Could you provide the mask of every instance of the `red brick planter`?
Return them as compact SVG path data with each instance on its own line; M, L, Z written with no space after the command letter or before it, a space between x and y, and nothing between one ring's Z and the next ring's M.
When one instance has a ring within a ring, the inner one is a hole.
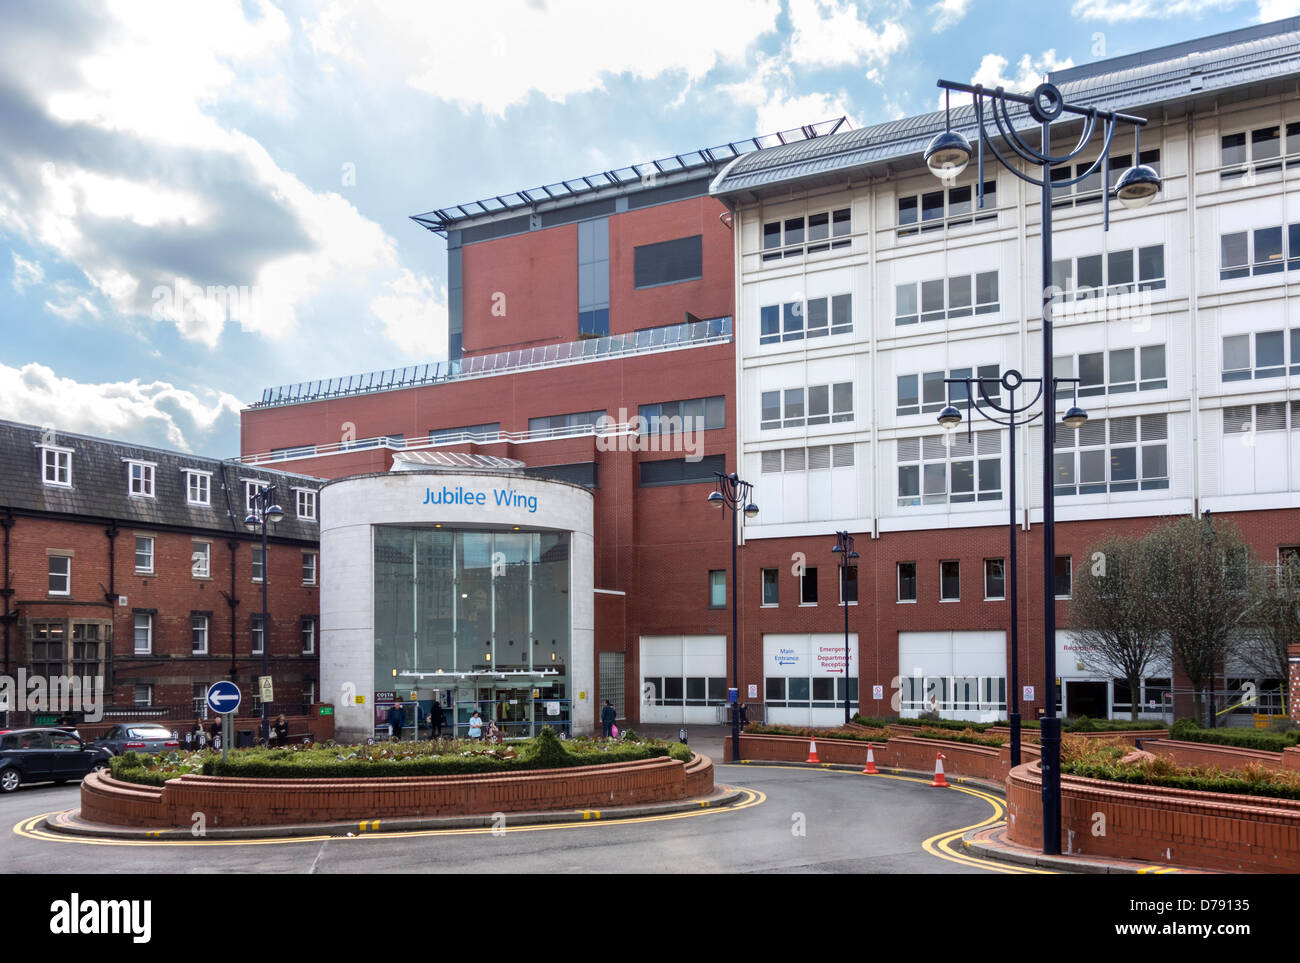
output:
M1219 871L1285 873L1300 872L1300 801L1275 799L1126 784L1061 775L1062 853L1127 858L1192 866ZM1038 850L1042 843L1041 772L1037 762L1018 766L1007 779L1008 835L1015 842ZM1105 835L1092 835L1102 825L1097 813L1104 817Z
M1258 763L1277 770L1286 770L1300 768L1300 752L1294 749L1283 752L1273 752L1213 744L1169 739L1143 739L1143 749L1156 755L1168 757L1180 765L1213 766L1224 770L1241 768L1250 763Z
M126 827L167 828L192 826L195 813L202 813L208 827L249 827L362 820L604 808L702 797L713 793L713 766L709 758L694 754L688 763L666 758L593 766L469 776L422 776L333 780L277 780L187 775L168 781L164 787L147 787L116 780L104 773L91 774L82 783L81 818L87 822Z

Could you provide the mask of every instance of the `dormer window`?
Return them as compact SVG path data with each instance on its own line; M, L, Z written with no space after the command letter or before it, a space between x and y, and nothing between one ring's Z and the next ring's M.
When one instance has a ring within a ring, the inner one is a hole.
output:
M129 485L128 486L128 493L133 496L144 497L155 497L154 479L156 463L127 460Z
M71 461L72 453L71 449L42 446L42 461L43 483L47 485L72 488Z

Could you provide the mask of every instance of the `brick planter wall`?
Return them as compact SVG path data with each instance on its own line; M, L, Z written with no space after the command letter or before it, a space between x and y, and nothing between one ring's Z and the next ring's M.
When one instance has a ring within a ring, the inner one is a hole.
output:
M1212 870L1244 872L1291 873L1300 871L1300 801L1271 799L1119 783L1062 775L1062 852L1190 865ZM1041 774L1037 763L1028 763L1014 769L1007 780L1008 834L1014 842L1037 849L1042 843ZM1093 836L1097 812L1105 817L1105 836Z
M709 795L713 790L713 767L710 759L694 753L689 763L663 758L616 764L471 776L364 778L333 780L276 780L186 775L157 788L121 782L103 773L90 775L82 783L81 818L89 822L118 826L160 828L192 826L193 813L203 812L208 827L242 827L361 820L601 808L678 800Z
M1270 768L1280 770L1300 767L1300 753L1290 749L1290 757L1285 753L1170 739L1145 739L1142 745L1143 749L1156 755L1170 758L1179 765L1214 766L1220 769L1238 769L1250 763L1260 763Z

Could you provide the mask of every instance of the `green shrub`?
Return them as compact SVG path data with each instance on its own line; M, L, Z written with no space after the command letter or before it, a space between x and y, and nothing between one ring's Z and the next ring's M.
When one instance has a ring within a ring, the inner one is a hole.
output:
M959 731L973 729L978 732L982 732L994 725L1000 725L1005 723L982 723L934 718L917 718L913 719L870 717L855 715L852 721L860 725L881 728L891 725L920 728L924 727L948 729Z
M971 744L992 747L1001 747L1004 743L1004 738L996 736L982 736L975 728L970 728L963 731L954 731L950 729L941 729L923 728L917 730L913 735L921 738Z
M1282 733L1265 730L1241 729L1202 729L1191 719L1179 719L1170 730L1170 739L1228 746L1273 752L1281 752L1296 745L1300 735L1300 731L1292 730Z
M747 733L761 735L778 735L795 736L812 739L838 739L865 742L884 742L890 734L882 728L866 732L850 729L832 729L785 726L750 723L743 729Z
M1135 784L1150 785L1201 791L1291 799L1300 799L1300 785L1284 782L1271 782L1234 773L1219 773L1210 775L1184 772L1160 775L1152 774L1144 767L1113 764L1062 763L1061 771L1071 775Z

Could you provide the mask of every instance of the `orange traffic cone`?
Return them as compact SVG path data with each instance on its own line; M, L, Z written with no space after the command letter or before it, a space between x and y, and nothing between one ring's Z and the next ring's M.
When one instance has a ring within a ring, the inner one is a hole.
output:
M817 754L815 739L811 739L810 742L809 756L805 763L810 763L821 764Z
M945 778L943 763L944 755L937 752L936 759L934 779L930 785L934 787L948 788L949 786Z
M873 752L873 744L869 742L868 747L868 751L866 765L863 771L864 774L879 774L875 764Z

